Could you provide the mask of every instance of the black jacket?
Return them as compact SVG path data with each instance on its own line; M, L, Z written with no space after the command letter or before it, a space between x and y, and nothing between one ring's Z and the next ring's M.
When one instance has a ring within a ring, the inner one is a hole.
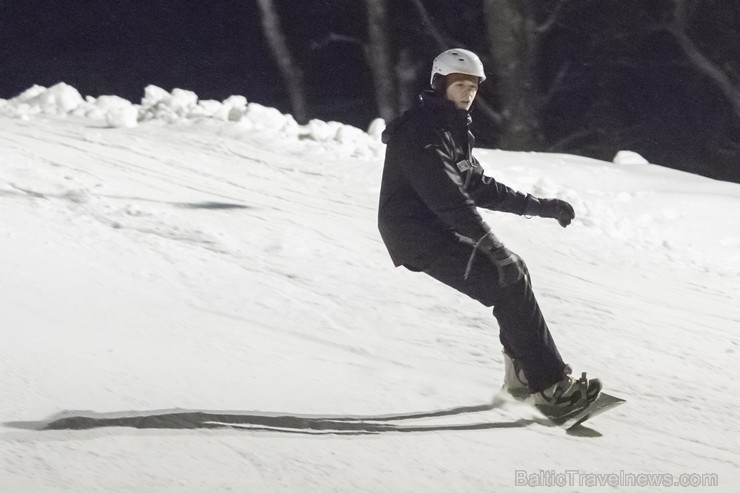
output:
M471 119L467 111L457 109L454 104L430 91L420 94L418 105L390 123L383 135L383 141L387 146L379 202L378 227L395 266L404 265L414 270L423 270L438 256L442 254L450 241L468 240L474 243L485 235L490 229L477 211L476 206L523 215L527 207L528 195L515 191L485 175L480 164L471 154L474 138L469 129Z

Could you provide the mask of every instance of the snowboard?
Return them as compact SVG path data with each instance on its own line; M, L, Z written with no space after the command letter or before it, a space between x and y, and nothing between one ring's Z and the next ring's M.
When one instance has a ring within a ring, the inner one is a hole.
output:
M567 430L581 424L586 421L615 408L625 403L624 399L602 392L595 400L585 407L576 412L560 418L548 418L557 425Z

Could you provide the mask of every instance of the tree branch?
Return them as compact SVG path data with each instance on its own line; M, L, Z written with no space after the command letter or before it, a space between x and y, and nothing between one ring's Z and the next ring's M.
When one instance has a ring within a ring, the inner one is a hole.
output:
M685 33L690 26L691 20L698 6L700 0L673 0L674 7L673 12L674 17L672 23L673 27Z
M694 68L709 78L724 95L730 103L736 116L740 117L740 87L735 86L729 76L716 64L700 50L687 34L687 30L690 26L691 17L695 11L700 0L673 0L673 20L665 26L664 30L672 35Z
M432 19L422 1L423 0L412 0L412 2L420 16L422 23L438 45L438 49L443 50L447 49L449 45L441 33L436 27Z
M333 32L329 32L325 37L317 41L315 40L311 42L311 50L319 50L324 48L330 44L334 42L348 43L352 44L356 44L364 49L364 43L359 39L355 37L344 35L338 34Z
M542 99L541 105L543 108L549 105L549 103L559 90L570 69L572 62L569 60L562 65L557 74L546 95Z
M686 33L675 29L667 29L674 37L694 68L712 80L732 105L735 115L740 118L740 88L736 87L726 73L698 49L695 44Z
M535 33L538 35L549 33L554 28L558 21L561 13L563 9L571 0L560 0L548 17L545 22L540 25L535 29Z
M579 140L590 136L596 132L595 129L583 129L572 133L566 136L554 143L549 146L545 151L548 152L562 152L570 149L570 144Z

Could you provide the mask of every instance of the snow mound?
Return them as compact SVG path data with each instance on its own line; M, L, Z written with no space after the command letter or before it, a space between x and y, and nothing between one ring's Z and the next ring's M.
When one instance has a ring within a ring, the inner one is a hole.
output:
M368 129L368 134L379 141L381 140L382 133L386 128L386 122L381 118L377 118L371 122Z
M244 96L233 95L220 102L215 100L200 100L195 92L177 88L170 92L155 85L147 86L140 104L134 104L123 98L112 95L104 95L97 98L89 96L83 98L77 89L64 83L60 83L48 88L35 85L14 98L0 101L0 115L26 120L40 114L63 116L71 115L105 123L110 128L132 128L143 122L160 122L170 124L182 124L201 123L211 121L232 123L239 132L252 134L269 139L278 139L286 143L315 143L312 150L319 153L325 153L330 150L344 156L364 157L373 158L381 155L383 147L380 141L380 136L386 124L381 118L373 121L367 133L355 127L336 122L326 122L314 119L305 125L299 125L291 114L283 114L279 110L248 101ZM304 146L294 146L297 152L305 152Z
M35 85L25 91L15 98L8 101L3 105L2 110L4 114L26 118L38 114L66 114L71 112L78 108L84 101L79 92L74 88L64 83L60 83L48 89L38 85Z
M314 140L321 142L327 142L336 139L339 128L342 124L334 121L326 122L321 120L313 119L306 126L307 134Z
M613 160L614 164L625 165L641 165L650 164L648 160L643 157L639 154L633 151L621 150L615 156Z
M88 103L92 108L87 111L86 117L96 119L105 119L110 127L119 128L132 128L138 125L138 109L127 100L116 96L103 95L96 99L88 97Z
M48 88L38 85L33 86L14 98L3 102L0 106L0 115L27 120L36 115L56 115L61 116L72 115L94 120L104 120L110 127L130 128L136 126L138 119L138 112L137 107L126 100L117 96L102 96L98 98L89 97L83 98L77 89L62 82Z

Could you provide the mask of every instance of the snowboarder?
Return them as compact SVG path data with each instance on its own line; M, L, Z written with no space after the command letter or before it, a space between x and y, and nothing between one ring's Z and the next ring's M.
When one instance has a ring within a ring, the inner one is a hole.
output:
M571 378L570 367L563 362L533 293L529 272L523 260L505 247L477 211L477 207L522 215L556 219L562 227L567 227L576 216L571 205L559 199L541 199L514 190L484 174L481 165L471 153L475 140L469 129L471 121L470 110L480 85L486 78L482 63L475 53L463 49L450 49L435 57L431 73L431 88L422 92L417 105L389 124L383 135L383 142L387 144L379 203L378 224L382 238L395 265L425 274L492 308L499 325L505 363L504 390L520 400L527 399L549 417L558 417L585 406L597 397L601 389L599 379Z

